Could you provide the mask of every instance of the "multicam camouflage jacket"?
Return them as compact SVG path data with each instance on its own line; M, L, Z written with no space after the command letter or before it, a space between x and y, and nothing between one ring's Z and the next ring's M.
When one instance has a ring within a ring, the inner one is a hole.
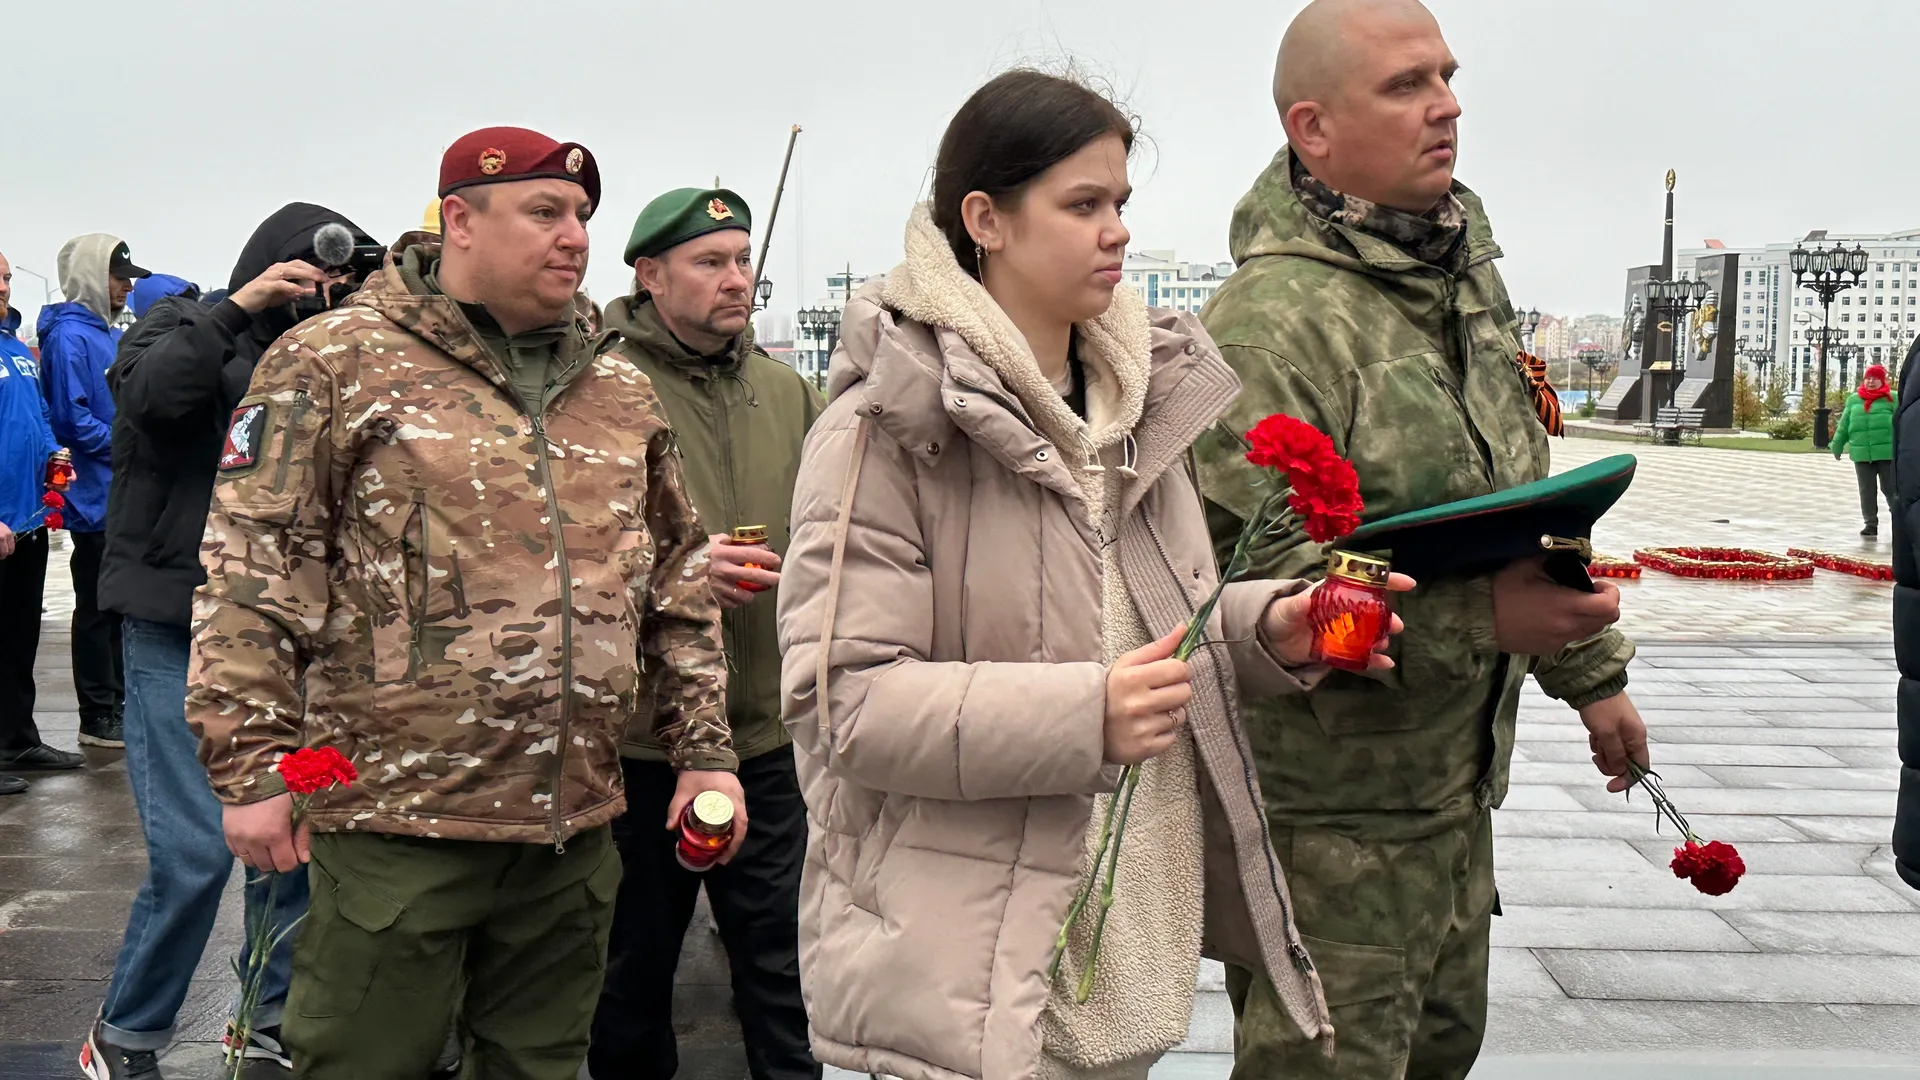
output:
M541 417L525 415L502 369L450 298L411 292L391 261L347 307L302 323L266 352L233 419L201 554L210 580L197 594L187 713L216 793L226 803L254 802L283 790L272 764L303 744L332 743L355 760L361 780L315 798L309 820L321 831L363 830L450 839L554 843L615 817L624 807L619 747L643 686L642 664L664 667L654 726L679 768L734 768L726 720L719 612L708 582L706 539L684 492L666 417L648 380L626 359L596 352L574 327L564 348L572 362Z
M1467 217L1466 251L1457 274L1417 260L1400 247L1350 223L1317 217L1303 205L1290 179L1290 152L1283 150L1235 210L1229 244L1239 268L1202 313L1204 323L1245 386L1222 425L1195 446L1203 490L1223 562L1260 494L1234 436L1274 411L1292 414L1325 430L1358 470L1367 521L1516 486L1547 475L1548 442L1519 367L1516 318L1494 261L1500 254L1480 201L1462 185L1453 190ZM1269 812L1276 821L1419 831L1499 804L1505 795L1519 693L1530 668L1546 692L1576 707L1623 691L1632 647L1616 630L1543 659L1504 656L1496 646L1489 574L1426 581L1397 603L1407 627L1391 648L1398 665L1379 680L1335 672L1313 693L1246 703L1245 715ZM1258 547L1249 577L1319 577L1325 549L1291 532Z

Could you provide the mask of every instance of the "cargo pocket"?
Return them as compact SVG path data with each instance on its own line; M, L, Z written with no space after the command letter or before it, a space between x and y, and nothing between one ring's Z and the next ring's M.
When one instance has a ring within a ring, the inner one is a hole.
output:
M300 965L288 1003L300 1017L316 1018L349 1016L357 1012L365 998L382 957L392 946L386 934L404 911L404 904L378 891L348 873L336 878L317 861L309 863L311 894L309 921L303 929L299 957L308 961Z
M1302 935L1302 939L1320 976L1333 1023L1341 1047L1365 1047L1364 1056L1381 1063L1403 1061L1410 1051L1413 1028L1420 1010L1409 998L1406 954L1402 948L1343 943Z

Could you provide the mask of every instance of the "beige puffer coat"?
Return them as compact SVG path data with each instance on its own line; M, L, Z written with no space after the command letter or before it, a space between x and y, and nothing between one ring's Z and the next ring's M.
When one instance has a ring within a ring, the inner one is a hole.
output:
M1186 622L1217 580L1202 509L1184 460L1189 445L1226 409L1239 384L1191 316L1151 310L1123 289L1106 315L1079 329L1091 423L1080 423L1045 381L1020 335L977 282L961 270L922 207L908 227L907 261L849 305L830 379L830 405L807 439L779 599L785 718L793 734L811 824L801 901L801 967L816 1056L829 1065L914 1080L1003 1079L1142 1069L1185 1033L1204 924L1206 954L1269 972L1302 1030L1332 1036L1318 978L1290 920L1291 904L1269 843L1245 740L1235 721L1235 695L1299 692L1308 684L1279 667L1255 638L1266 605L1299 583L1249 581L1227 589L1212 636L1231 645L1196 655L1189 742L1149 764L1123 850L1117 893L1091 1001L1073 1007L1074 953L1057 989L1046 980L1053 942L1087 866L1098 794L1112 792L1119 770L1102 761L1105 678L1117 618L1102 606L1103 567L1120 578L1139 635L1162 636Z

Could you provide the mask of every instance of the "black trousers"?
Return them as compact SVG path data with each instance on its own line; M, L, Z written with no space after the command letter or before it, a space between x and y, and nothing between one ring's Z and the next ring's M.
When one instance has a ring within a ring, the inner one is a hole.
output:
M105 532L70 533L74 548L70 562L75 598L75 609L72 621L72 671L81 719L101 719L120 715L123 711L124 693L121 616L98 609L98 584L105 543Z
M34 670L41 629L44 587L49 553L49 534L43 529L17 538L13 554L0 562L0 751L15 752L38 746L43 742L33 717L36 698Z
M628 810L612 827L626 869L615 908L605 983L596 1013L588 1062L594 1080L669 1080L680 1064L672 1023L675 971L700 888L704 883L729 960L735 1008L742 1026L752 1080L818 1080L823 1071L811 1055L797 959L798 893L807 835L806 816L790 746L742 762L739 777L748 803L749 832L741 852L729 865L698 874L683 869L674 858L675 835L663 828L677 777L666 763L625 759Z
M1894 502L1893 473L1893 461L1889 459L1875 462L1854 462L1864 525L1877 525L1878 511L1878 496L1876 490L1885 497L1890 513Z

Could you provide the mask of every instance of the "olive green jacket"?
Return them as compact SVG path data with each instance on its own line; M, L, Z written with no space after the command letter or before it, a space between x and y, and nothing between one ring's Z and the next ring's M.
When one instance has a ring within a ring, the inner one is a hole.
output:
M1493 260L1501 256L1479 199L1461 185L1454 188L1469 217L1467 267L1459 277L1414 259L1383 239L1311 216L1292 190L1288 150L1282 151L1235 210L1229 240L1238 268L1201 317L1245 387L1226 419L1195 446L1216 545L1223 563L1260 494L1232 432L1244 432L1271 412L1294 415L1326 431L1358 470L1367 521L1529 483L1548 474L1547 439L1515 361L1520 349L1512 307ZM1391 647L1397 666L1380 680L1334 672L1315 693L1248 702L1245 712L1270 816L1292 824L1352 822L1416 832L1498 805L1505 795L1518 698L1530 667L1546 692L1577 707L1622 692L1633 646L1614 630L1546 659L1504 656L1496 647L1490 574L1425 581L1397 602L1407 627ZM1324 572L1324 549L1295 531L1260 544L1249 577L1312 577Z
M824 407L820 395L800 374L753 346L750 330L737 338L729 354L703 358L669 333L649 297L618 298L605 307L605 327L616 335L610 347L640 368L650 378L675 433L686 490L708 534L726 533L740 526L765 525L771 549L784 557L789 540L789 515L804 437ZM729 666L728 716L738 757L744 761L791 742L781 719L780 670L774 594L767 592L743 608L723 611L724 644ZM667 753L652 735L650 717L640 714L631 725L623 751L629 757L666 761Z

